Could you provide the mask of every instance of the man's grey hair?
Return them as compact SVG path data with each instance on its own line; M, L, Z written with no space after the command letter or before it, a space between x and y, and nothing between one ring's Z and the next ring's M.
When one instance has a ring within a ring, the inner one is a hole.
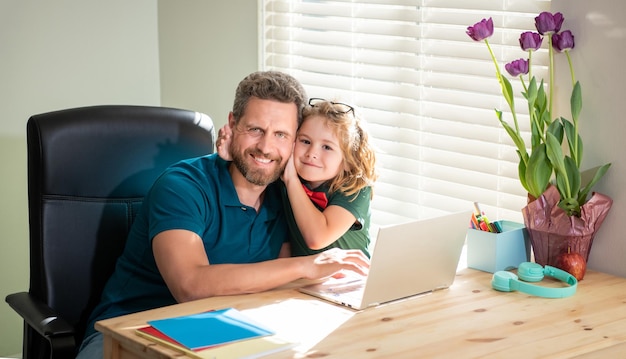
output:
M306 92L300 82L292 76L282 72L276 71L260 71L252 73L244 78L237 87L232 111L236 122L238 122L244 114L249 100L253 96L261 99L278 101L284 103L292 103L296 104L298 111L298 128L302 121L302 110L306 104L307 100Z

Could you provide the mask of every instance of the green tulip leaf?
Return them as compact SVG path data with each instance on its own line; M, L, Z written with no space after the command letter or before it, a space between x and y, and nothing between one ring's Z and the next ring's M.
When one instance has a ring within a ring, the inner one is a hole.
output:
M547 96L544 88L544 84L543 79L538 89L537 100L535 103L535 107L537 108L539 114L541 114L541 118L543 118L543 115L546 114L546 111L548 103ZM548 113L548 118L550 118L550 117ZM551 122L551 119L547 122Z
M526 152L526 148L525 143L521 135L516 132L507 122L503 120L502 116L502 112L496 109L496 115L499 121L510 137L513 141L517 148L518 152Z
M502 76L500 76L502 91L506 101L510 108L512 112L516 112L514 110L514 98L513 93L512 86L510 82L506 77Z
M535 107L535 103L537 99L538 94L535 77L533 76L529 84L526 95L525 96L528 102L529 109L531 109Z
M553 134L548 132L546 135L546 153L554 169L558 188L562 198L567 198L571 197L571 188L568 182L568 177L566 171L566 167L562 150L561 145Z
M582 92L580 83L577 81L573 88L571 97L570 101L571 109L572 116L574 123L577 123L577 118L578 120L582 107Z
M573 197L579 192L581 185L581 175L578 167L574 160L569 156L564 157L565 171L567 177L567 181L569 184L570 196Z
M534 149L531 153L525 173L525 179L531 195L538 198L546 189L552 175L552 168L546 154L546 148L545 144L541 144Z
M574 135L576 131L574 126L571 121L561 116L560 120L563 124L564 129L568 139L568 141L571 141L574 137Z
M543 126L540 126L536 121L532 121L534 122L531 122L531 147L533 150L539 145L543 142L542 139L542 130Z
M562 143L564 135L564 127L561 122L562 121L552 121L554 122L550 123L547 129L548 132L555 136L555 137L559 143Z
M560 143L557 139L553 134L548 132L546 135L546 143L547 155L552 165L559 175L565 175L565 169L564 158Z
M567 181L566 176L564 176L560 173L556 173L555 176L555 182L560 195L560 199L569 198L569 192L565 190L565 189L567 185Z
M550 115L549 111L543 111L541 114L541 119L542 123L546 126L548 126L553 122L550 116Z
M580 203L585 203L587 198L588 194L596 183L601 179L608 170L612 163L607 163L607 164L600 166L596 171L593 177L590 182L586 184L584 188L580 191L578 199Z
M574 124L566 119L561 117L561 121L564 125L568 145L570 154L574 159L578 167L580 167L582 160L583 148L583 144L581 136L577 132ZM577 141L574 140L577 139Z
M559 201L558 206L565 211L568 216L580 216L580 204L577 200L576 198L566 198Z
M529 193L531 193L531 190L528 185L526 181L526 166L527 160L520 160L518 166L518 176L521 184L524 189ZM516 151L520 157L522 156L519 151Z

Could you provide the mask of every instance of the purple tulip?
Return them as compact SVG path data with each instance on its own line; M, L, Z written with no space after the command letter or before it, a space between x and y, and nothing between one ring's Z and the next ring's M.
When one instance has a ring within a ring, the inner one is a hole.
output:
M556 51L560 52L568 50L573 49L575 44L574 41L574 37L570 30L566 30L560 33L556 33L552 35L552 43L553 47Z
M560 31L564 19L563 14L559 12L552 14L549 12L541 12L535 19L535 24L536 28L541 35L552 32L552 33L556 33Z
M483 19L477 23L472 26L469 26L466 33L475 41L481 41L491 36L492 36L494 28L493 27L493 22L492 18L487 19L489 20Z
M522 33L519 39L520 47L521 45L522 50L527 51L531 50L536 51L541 47L543 38L539 33L527 31Z
M528 74L529 70L529 61L526 59L521 58L517 60L515 60L505 65L505 68L509 74L513 77L516 77L523 74Z

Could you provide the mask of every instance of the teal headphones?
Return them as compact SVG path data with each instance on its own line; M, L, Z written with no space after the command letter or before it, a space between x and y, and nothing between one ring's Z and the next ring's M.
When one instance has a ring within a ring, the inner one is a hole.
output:
M576 291L578 281L575 277L565 271L554 267L548 266L543 267L537 263L529 262L522 262L518 268L517 275L507 271L501 271L495 272L492 278L492 287L496 290L506 292L518 290L525 293L546 298L562 298L572 296ZM553 277L568 284L568 287L558 288L554 288L544 287L528 283L526 282L540 282L545 276Z

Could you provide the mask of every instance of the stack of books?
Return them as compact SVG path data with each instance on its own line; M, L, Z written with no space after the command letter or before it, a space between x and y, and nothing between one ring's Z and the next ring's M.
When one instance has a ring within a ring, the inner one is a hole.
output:
M210 358L255 358L291 348L297 344L282 339L272 330L248 317L234 308L227 308L192 315L149 321L148 326L137 329L136 333L141 336L183 353L193 358L205 359Z

